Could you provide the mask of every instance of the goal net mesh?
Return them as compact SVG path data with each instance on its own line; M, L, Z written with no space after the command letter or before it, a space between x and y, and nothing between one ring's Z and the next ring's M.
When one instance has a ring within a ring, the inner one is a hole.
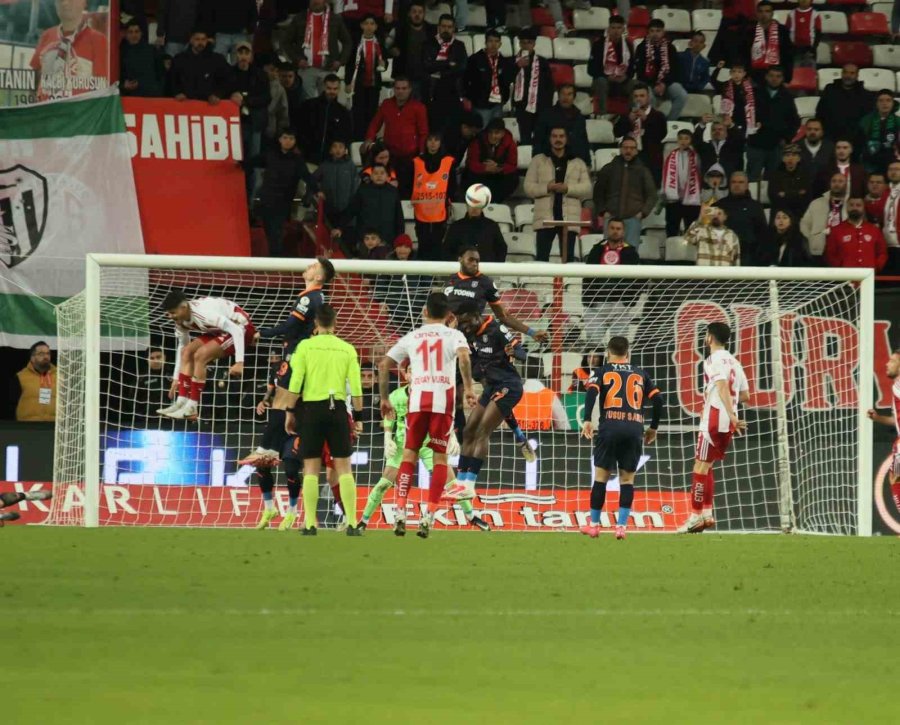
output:
M764 269L753 280L581 277L602 274L602 268L572 267L571 277L542 276L539 264L533 276L494 276L506 311L551 336L544 347L525 337L528 359L517 364L527 387L515 414L537 449L537 462L526 463L508 429L495 430L479 482L476 510L498 530L573 530L586 521L592 477L592 446L579 432L584 396L582 369L602 350L609 335L624 334L632 343L632 361L649 371L664 395L665 407L658 440L644 451L630 524L634 530L673 531L688 516L690 483L703 390L704 329L709 322L726 321L734 331L730 347L746 370L752 396L740 415L750 423L746 435L736 438L726 460L715 465L715 515L719 531L796 531L853 535L857 522L859 294L856 284L814 280L769 282ZM100 525L165 525L243 527L255 525L262 507L252 469L236 462L258 445L267 418L254 410L265 393L270 366L280 360L281 343L267 339L248 351L243 378L229 378L227 359L210 366L197 422L168 420L154 413L166 404L174 366L175 335L161 305L168 291L183 290L190 297L224 297L243 307L258 329L277 324L288 315L303 284L298 265L296 273L116 268L100 269L100 369L86 367L84 293L59 306L59 402L55 458L55 496L49 523L78 525L84 522L85 451L92 447L99 453ZM443 288L456 265L427 265L428 274L404 274L403 263L372 264L373 274L339 273L325 293L338 312L338 334L356 346L364 367L364 428L352 455L361 509L385 462L374 364L397 338L418 323L427 292ZM99 440L85 440L85 379L100 375ZM460 508L449 505L437 517L438 528L466 528ZM390 526L394 519L393 494L388 493L370 525ZM615 525L616 479L610 483L603 526ZM325 486L320 517L333 526L338 518ZM277 473L276 502L288 505L283 473ZM412 523L423 499L417 489L410 497ZM427 487L427 472L421 468L417 485Z

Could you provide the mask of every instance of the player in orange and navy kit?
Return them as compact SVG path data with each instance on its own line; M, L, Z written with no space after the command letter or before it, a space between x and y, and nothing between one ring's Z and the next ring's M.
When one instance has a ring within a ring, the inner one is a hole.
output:
M726 348L731 336L730 328L725 323L713 323L708 326L705 343L711 352L704 362L704 408L701 420L692 478L691 499L692 514L678 532L683 533L698 533L714 525L713 510L714 490L713 465L715 461L724 460L733 436L740 435L748 425L738 417L738 404L749 401L749 385L742 366Z
M898 436L894 442L892 454L892 462L889 476L892 498L899 511L900 509L900 349L895 349L887 362L886 371L887 377L892 380L892 415L882 415L872 408L868 412L868 417L877 423L890 426L895 426Z
M625 337L615 336L610 339L607 346L606 363L593 371L587 383L582 432L585 438L594 440L594 479L591 490L590 505L590 523L579 530L584 534L596 539L600 532L600 519L605 500L607 484L614 470L618 470L620 489L616 531L616 540L624 539L634 496L634 477L640 462L644 443L651 444L655 441L663 407L661 392L646 372L631 364L629 358L629 342ZM649 427L645 433L643 407L648 400L652 405L652 415ZM594 405L600 399L600 418L595 436L593 430L592 417Z

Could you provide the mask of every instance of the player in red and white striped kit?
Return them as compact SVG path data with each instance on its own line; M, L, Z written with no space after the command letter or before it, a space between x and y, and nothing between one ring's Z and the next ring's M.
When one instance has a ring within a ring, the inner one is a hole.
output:
M731 336L730 328L725 323L712 323L707 327L706 344L711 352L704 362L704 405L695 457L691 490L691 500L692 514L679 531L683 533L698 533L714 525L713 511L714 481L712 468L715 461L724 459L733 436L741 434L748 425L738 417L738 404L749 400L749 385L742 366L726 348Z
M473 406L478 402L474 392L468 341L462 333L445 325L450 313L449 299L442 293L431 293L428 298L424 312L424 325L402 337L379 363L379 383L382 416L387 419L396 415L389 398L390 371L396 365L409 359L410 381L410 395L403 455L397 478L397 517L394 530L397 536L405 535L406 502L418 459L418 453L426 438L430 437L429 447L434 451L434 464L430 483L428 513L422 517L418 534L422 538L427 538L432 527L434 510L439 503L450 474L447 455L448 442L453 429L456 395L456 365L458 360L466 401Z
M240 377L243 373L245 350L253 346L256 330L246 312L236 304L224 298L204 297L190 301L182 291L171 291L162 303L169 318L174 321L178 342L176 357L178 364L169 395L170 399L178 395L174 404L157 411L158 415L176 419L195 418L198 414L201 394L205 386L208 363L234 354L235 360L229 371L230 376ZM200 336L191 341L190 332L200 332Z
M890 426L895 426L898 436L893 445L892 462L889 476L892 497L896 506L900 510L900 349L895 349L889 359L886 368L886 375L893 381L892 388L892 415L882 415L872 408L868 412L868 417L877 423Z

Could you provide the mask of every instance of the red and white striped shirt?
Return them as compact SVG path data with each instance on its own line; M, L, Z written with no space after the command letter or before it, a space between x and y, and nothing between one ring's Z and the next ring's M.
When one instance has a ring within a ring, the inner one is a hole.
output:
M900 437L900 378L894 380L892 387L892 405L897 433Z
M713 352L704 362L704 377L705 383L704 408L701 420L701 431L716 432L728 432L734 430L726 410L725 405L719 393L717 382L721 380L727 381L735 414L737 414L740 391L749 390L747 378L741 365L730 352L721 349Z
M821 34L822 24L821 16L811 7L805 10L797 8L790 12L787 18L786 25L793 43L797 48L812 48L815 44L817 37Z
M244 362L244 342L245 328L250 322L249 315L239 306L224 298L205 297L189 301L191 316L188 322L176 322L176 333L179 339L176 360L180 360L182 348L190 342L190 332L209 333L219 333L231 335L234 342L235 354L235 361L239 363Z
M387 353L389 357L399 363L409 359L411 372L409 413L421 412L448 413L455 409L456 386L456 364L458 352L469 349L468 342L462 333L443 324L426 324L402 337Z

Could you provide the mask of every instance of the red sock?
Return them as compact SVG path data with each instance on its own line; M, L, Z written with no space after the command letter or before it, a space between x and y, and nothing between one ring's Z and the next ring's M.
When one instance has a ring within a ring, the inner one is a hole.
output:
M205 386L205 381L200 381L195 378L191 378L189 398L193 401L199 403L201 398L201 395Z
M436 464L433 469L430 483L429 494L429 500L432 505L439 503L445 486L447 482L449 473L449 469L447 465L440 465Z
M178 380L178 395L181 397L187 397L189 394L191 386L191 376L183 373L179 373Z
M414 464L411 462L403 461L399 469L397 479L397 507L404 517L405 515L407 498L410 486L411 486L414 474Z
M693 512L700 513L702 510L704 500L706 484L706 474L700 474L695 472L692 479L691 494L691 507Z
M711 468L706 475L706 485L704 490L703 503L704 508L712 508L714 495L714 476Z
M335 501L340 507L342 511L345 511L341 497L339 483L335 483L330 485L333 497Z
M891 483L891 487L892 497L894 502L898 509L900 509L900 480L899 480L892 484Z

